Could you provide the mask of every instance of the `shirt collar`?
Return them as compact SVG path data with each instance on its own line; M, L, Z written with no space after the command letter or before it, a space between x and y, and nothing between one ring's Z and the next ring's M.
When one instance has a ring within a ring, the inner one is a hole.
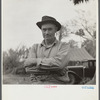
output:
M49 46L47 48L51 47L57 43L58 43L58 40L56 38L55 41ZM46 46L44 42L44 39L41 44L41 48L43 46L47 47Z

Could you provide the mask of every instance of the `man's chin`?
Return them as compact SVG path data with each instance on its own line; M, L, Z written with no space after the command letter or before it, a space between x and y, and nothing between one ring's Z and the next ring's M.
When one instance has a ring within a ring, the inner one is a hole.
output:
M47 38L44 38L44 40L52 40L54 38L49 38L51 37Z
M46 40L51 40L51 38L43 38Z

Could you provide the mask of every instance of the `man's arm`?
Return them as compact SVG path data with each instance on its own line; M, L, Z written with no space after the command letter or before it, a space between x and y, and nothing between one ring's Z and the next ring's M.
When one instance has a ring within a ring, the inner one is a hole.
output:
M32 48L29 53L29 56L26 60L24 64L25 64L25 66L35 65L39 66L42 65L50 67L55 66L61 67L65 67L69 61L69 45L68 45L65 43L63 43L60 47L57 53L54 57L46 58L36 58L36 54L37 50L36 52L37 48L37 47L36 43Z
M64 43L63 43L59 49L57 53L54 57L47 58L43 58L41 59L40 57L38 65L44 65L50 67L57 66L61 68L64 67L68 64L69 60L69 50L70 48L68 44Z

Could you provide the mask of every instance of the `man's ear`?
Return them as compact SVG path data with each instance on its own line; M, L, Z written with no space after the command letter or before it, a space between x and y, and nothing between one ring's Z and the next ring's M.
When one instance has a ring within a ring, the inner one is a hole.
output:
M57 33L58 28L59 27L55 26L56 30Z

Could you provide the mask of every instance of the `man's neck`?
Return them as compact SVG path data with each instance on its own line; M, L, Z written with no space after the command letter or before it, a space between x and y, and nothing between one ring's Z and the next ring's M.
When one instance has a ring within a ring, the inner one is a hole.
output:
M46 39L45 41L45 45L51 45L53 43L55 43L53 42L57 39L55 37L51 39Z

